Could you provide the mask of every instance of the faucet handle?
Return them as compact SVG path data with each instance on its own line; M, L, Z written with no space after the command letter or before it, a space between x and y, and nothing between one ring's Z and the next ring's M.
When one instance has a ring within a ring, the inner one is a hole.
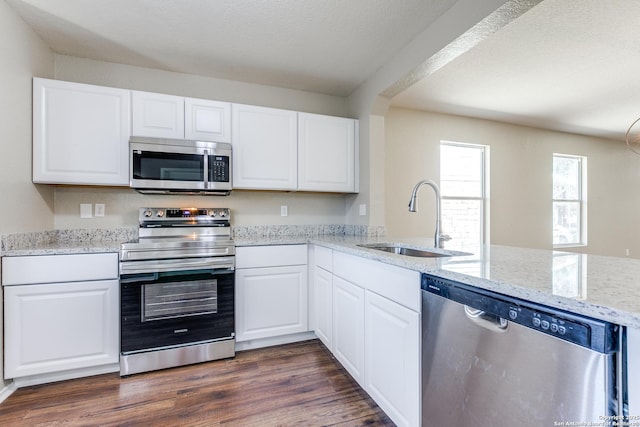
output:
M452 240L451 236L450 236L446 234L442 234L441 236L440 234L440 241L448 241Z

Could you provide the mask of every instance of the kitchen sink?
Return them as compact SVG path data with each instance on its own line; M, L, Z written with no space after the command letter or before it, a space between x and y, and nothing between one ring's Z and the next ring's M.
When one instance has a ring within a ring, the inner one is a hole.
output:
M470 254L462 252L444 251L435 252L431 250L413 248L399 245L389 244L363 244L358 246L365 248L372 249L403 255L415 257L431 258L470 255Z

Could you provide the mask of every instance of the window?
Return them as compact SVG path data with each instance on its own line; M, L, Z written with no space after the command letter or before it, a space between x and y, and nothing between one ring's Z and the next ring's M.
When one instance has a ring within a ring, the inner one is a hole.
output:
M553 246L573 246L586 244L586 219L585 210L586 194L586 157L558 154L553 154Z
M451 236L452 240L446 243L446 247L477 253L479 246L487 240L486 224L487 212L487 186L486 178L488 147L479 145L445 142L441 142L440 149L440 182L442 201L442 232Z

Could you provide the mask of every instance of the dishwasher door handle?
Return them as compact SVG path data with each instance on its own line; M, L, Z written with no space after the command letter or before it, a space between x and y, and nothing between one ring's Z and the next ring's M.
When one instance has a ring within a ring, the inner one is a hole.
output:
M497 332L504 332L507 330L509 322L505 319L499 316L494 315L487 313L483 310L475 309L464 304L464 310L466 317L478 325L487 329Z

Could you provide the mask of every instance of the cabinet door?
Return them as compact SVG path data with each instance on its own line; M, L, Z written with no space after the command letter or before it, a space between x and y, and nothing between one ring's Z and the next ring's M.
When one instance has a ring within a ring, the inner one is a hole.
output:
M313 191L344 192L355 192L356 162L355 153L357 120L351 119L304 113L299 113L298 148L298 189Z
M420 424L420 318L420 314L367 290L365 298L366 327L365 346L365 389L398 426L415 426Z
M231 104L229 103L208 100L185 98L185 139L231 143Z
M119 357L119 280L44 284L40 285L4 286L5 334L5 378L13 378L116 363Z
M135 136L184 139L185 135L184 130L184 98L170 95L136 91L132 91L132 134Z
M34 78L33 83L33 161L32 178L35 183L102 185L129 185L128 143L131 132L130 109L130 91L126 90L44 79Z
M308 298L307 283L307 268L305 264L296 266L241 269L236 270L236 341L240 342L252 339L266 338L308 331L307 302Z
M363 386L364 373L364 290L357 286L334 275L333 285L333 353L343 366L359 384Z
M332 349L332 320L333 292L332 288L333 278L332 274L322 268L316 266L314 269L314 304L315 320L314 324L316 336L322 341L327 348Z
M281 190L293 190L297 188L297 113L293 111L234 104L232 108L232 141L234 154L233 159L233 188Z

